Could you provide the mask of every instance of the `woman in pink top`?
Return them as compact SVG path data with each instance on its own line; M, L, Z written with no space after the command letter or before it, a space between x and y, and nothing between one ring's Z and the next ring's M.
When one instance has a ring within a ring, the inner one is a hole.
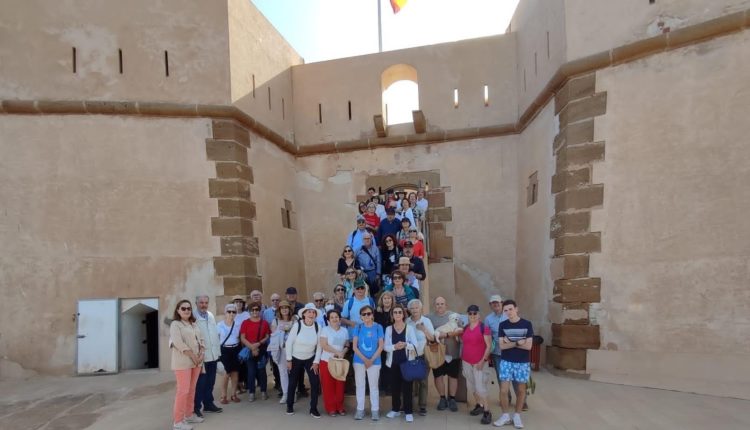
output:
M470 305L467 310L469 323L464 329L462 335L463 348L461 353L462 365L462 371L467 383L467 392L472 392L477 403L469 415L476 416L482 414L481 424L488 424L492 421L492 417L487 400L487 387L488 379L485 372L485 367L492 348L491 332L489 327L480 321L479 309L478 305Z

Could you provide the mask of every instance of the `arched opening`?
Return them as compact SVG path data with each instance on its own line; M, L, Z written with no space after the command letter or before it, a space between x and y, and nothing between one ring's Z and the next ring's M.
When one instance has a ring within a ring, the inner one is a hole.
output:
M404 64L398 64L389 67L382 73L381 78L382 99L383 113L387 126L398 124L409 123L413 122L412 111L419 110L419 98L417 72L414 67Z

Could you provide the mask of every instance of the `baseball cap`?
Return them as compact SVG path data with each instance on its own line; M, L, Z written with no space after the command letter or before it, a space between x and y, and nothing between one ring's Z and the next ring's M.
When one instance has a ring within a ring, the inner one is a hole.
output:
M298 294L297 289L294 287L288 287L286 290L286 294Z
M236 295L232 297L231 302L238 301L246 302L246 301L245 297L238 295Z
M395 208L391 207L387 207L386 210L386 214L395 214Z
M489 300L489 303L497 302L502 303L502 297L499 295L492 295Z
M407 240L405 241L403 246L406 247L413 247L413 242L409 240Z
M467 308L467 312L479 312L480 309L479 308L477 305L471 305Z
M411 264L411 262L409 258L407 257L400 257L399 260L399 265L404 264Z

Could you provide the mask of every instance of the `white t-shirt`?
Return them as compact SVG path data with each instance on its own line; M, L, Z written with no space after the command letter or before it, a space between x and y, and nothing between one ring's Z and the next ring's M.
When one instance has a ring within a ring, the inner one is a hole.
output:
M224 346L236 345L240 343L239 339L241 323L234 322L234 327L231 331L231 335L230 332L231 324L227 325L224 319L217 324L217 328L219 336L219 341L220 343L224 342ZM227 339L226 342L223 341ZM229 337L227 338L227 334Z
M347 329L342 326L341 325L337 331L330 326L325 326L321 332L320 337L325 338L329 346L338 351L342 351L349 337ZM327 351L323 350L320 357L321 361L327 361L333 357L333 354Z
M425 333L416 326L418 322L423 323L426 330L431 336L434 336L434 328L431 320L426 317L423 314L418 321L414 321L411 317L407 319L407 324L413 327L415 331L418 342L416 346L418 355L423 355L427 340Z

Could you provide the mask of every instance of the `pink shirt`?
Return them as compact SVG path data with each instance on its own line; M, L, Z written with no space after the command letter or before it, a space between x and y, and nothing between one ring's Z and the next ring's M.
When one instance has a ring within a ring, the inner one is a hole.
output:
M480 329L483 324L479 322L472 330L470 325L466 326L462 335L463 347L461 359L470 364L476 364L483 360L486 349L486 344L483 335L491 336L490 328L486 325L484 325L484 334L480 333Z

